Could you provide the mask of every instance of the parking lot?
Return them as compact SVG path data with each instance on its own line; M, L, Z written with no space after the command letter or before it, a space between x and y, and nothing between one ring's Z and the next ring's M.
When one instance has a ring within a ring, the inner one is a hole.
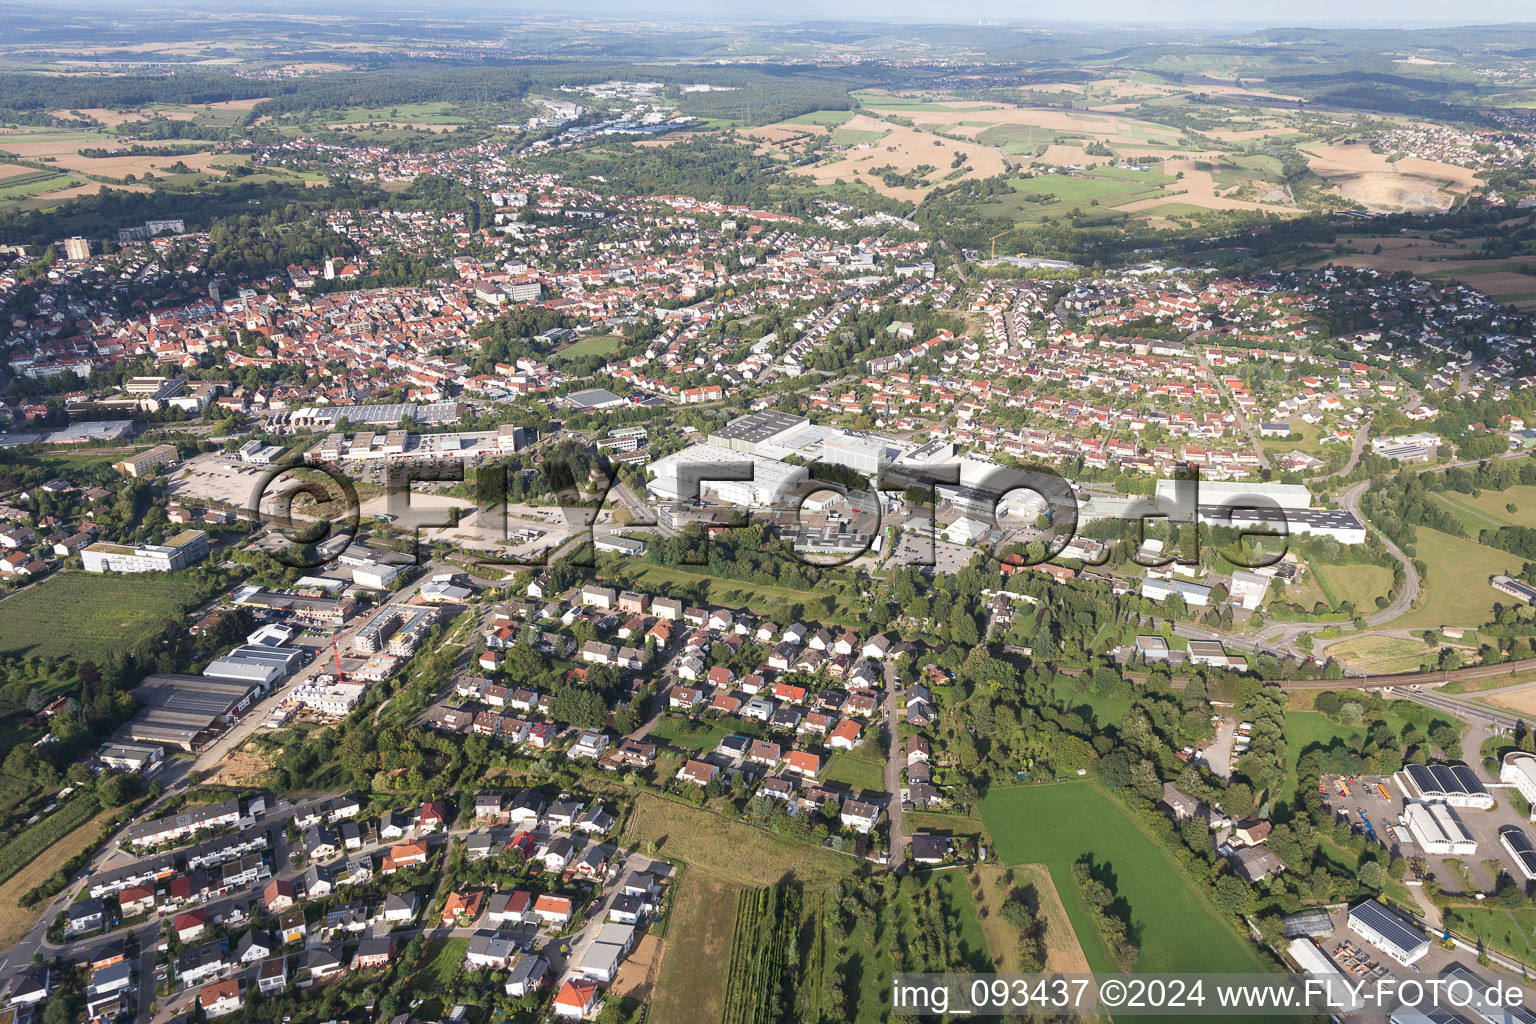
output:
M1527 880L1500 840L1498 829L1512 823L1529 831L1529 826L1501 788L1489 786L1495 802L1490 810L1456 807L1450 809L1478 845L1474 854L1457 856L1427 853L1401 821L1408 802L1423 802L1406 798L1400 780L1375 776L1330 776L1321 778L1326 791L1320 794L1325 805L1337 816L1347 813L1352 828L1369 836L1374 834L1383 847L1406 858L1423 858L1426 875L1432 876L1448 893L1468 891L1462 871L1471 879L1472 892L1494 892L1498 879L1483 862L1494 861L1522 885Z

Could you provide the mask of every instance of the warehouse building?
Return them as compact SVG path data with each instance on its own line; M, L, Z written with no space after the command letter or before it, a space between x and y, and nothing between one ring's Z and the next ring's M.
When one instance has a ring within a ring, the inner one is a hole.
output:
M647 492L664 501L699 499L711 494L723 503L752 507L765 507L786 501L789 494L810 478L806 468L708 443L689 447L650 462Z
M351 598L308 597L271 590L256 586L246 586L237 591L232 598L234 605L287 614L303 622L335 628L344 624L356 610L356 602Z
M204 676L252 684L266 690L285 679L300 667L304 660L304 651L300 648L257 645L244 645L211 662L204 671Z
M1536 846L1524 830L1515 825L1504 825L1499 830L1501 844L1510 853L1521 872L1528 880L1536 880Z
M177 571L202 560L209 552L207 534L198 530L186 530L166 540L165 544L134 546L105 543L94 543L80 549L84 570L95 573L105 572L136 573Z
M1501 782L1513 786L1532 808L1532 819L1536 821L1536 755L1523 752L1511 752L1504 757L1501 767L1500 776Z
M1331 1012L1341 1014L1351 1013L1362 1008L1363 1002L1339 966L1327 956L1309 938L1297 937L1288 944L1287 951L1302 973L1319 984L1326 993L1327 1005Z
M1350 909L1348 920L1350 930L1395 960L1406 965L1414 963L1429 951L1429 938L1419 929L1380 903L1368 901Z
M132 743L160 744L188 751L195 749L229 724L259 696L262 688L247 683L190 675L158 674L146 677L131 693L142 707L138 714L121 730L122 737Z
M1476 853L1477 843L1448 806L1442 804L1408 803L1405 808L1403 816L1412 835L1427 853L1439 855L1471 855Z
M1442 803L1450 806L1487 810L1493 808L1494 798L1472 770L1467 765L1425 764L1408 764L1399 775L1399 783L1410 798L1432 803Z

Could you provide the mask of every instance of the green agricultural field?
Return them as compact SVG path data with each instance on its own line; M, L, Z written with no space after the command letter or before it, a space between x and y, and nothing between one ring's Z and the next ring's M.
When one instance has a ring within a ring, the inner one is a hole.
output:
M1115 875L1117 894L1126 901L1140 952L1134 969L1139 972L1185 971L1260 972L1270 969L1260 954L1190 887L1171 858L1135 822L1122 807L1101 790L1085 782L992 791L981 803L981 814L1001 860L1009 865L1044 864L1050 873L1090 964L1095 971L1117 971L1071 875L1071 866L1080 856L1089 855Z
M63 571L0 602L0 656L91 659L102 660L162 630L165 620L183 614L209 598L203 575L192 571L166 574L102 575Z
M325 118L326 123L339 124L382 121L444 125L467 124L466 119L453 113L454 105L447 102L426 102L386 107L355 107L329 112Z
M854 110L819 110L803 114L784 122L785 124L806 125L818 125L832 127L844 124L854 116Z
M1036 220L1049 214L1059 215L1066 210L1076 207L1087 213L1111 213L1114 207L1141 200L1172 194L1158 185L1162 175L1145 175L1146 180L1129 180L1119 177L1101 177L1095 172L1082 175L1049 174L1010 180L1015 194L977 208L986 216L1003 217L1023 221ZM1030 201L1031 196L1052 196L1054 201L1046 202Z
M1385 597L1391 587L1392 571L1386 567L1367 564L1335 565L1312 564L1310 567L1319 584L1336 609L1341 602L1352 602L1356 609L1368 612L1375 608L1376 597Z
M35 171L25 175L20 175L0 181L0 202L25 199L48 194L81 184L84 179L60 172L44 171Z
M854 792L883 790L883 764L863 758L851 751L840 750L832 753L823 771L823 779L828 782L846 785Z
M874 142L882 138L889 133L882 131L837 128L831 134L831 141L836 145L852 146Z
M1494 604L1509 600L1489 586L1490 577L1499 574L1518 574L1524 563L1519 556L1421 526L1417 531L1416 557L1427 564L1428 572L1424 584L1425 596L1420 607L1391 622L1393 628L1437 628L1444 625L1476 627L1487 623L1492 617Z

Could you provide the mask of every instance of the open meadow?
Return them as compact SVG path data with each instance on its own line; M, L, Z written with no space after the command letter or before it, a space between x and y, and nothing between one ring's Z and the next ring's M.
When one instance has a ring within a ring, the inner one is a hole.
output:
M992 791L981 803L981 812L1001 860L1008 865L1043 864L1048 870L1087 959L1094 971L1118 970L1071 876L1072 864L1086 854L1114 878L1114 889L1128 905L1132 937L1141 948L1134 968L1138 971L1265 971L1268 965L1190 886L1172 860L1117 802L1089 783L1068 783Z
M131 575L91 574L66 570L0 601L0 656L103 660L162 630L166 619L181 615L210 597L196 572Z

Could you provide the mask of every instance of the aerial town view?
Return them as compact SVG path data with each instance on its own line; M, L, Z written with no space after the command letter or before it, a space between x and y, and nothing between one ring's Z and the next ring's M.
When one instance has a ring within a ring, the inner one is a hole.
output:
M543 1024L902 1024L982 1018L1536 1024L1536 22L1519 2L1234 5L1194 0L1143 11L1117 0L1052 11L989 0L750 4L687 0L641 12L582 0L547 6L0 0L0 1024Z

